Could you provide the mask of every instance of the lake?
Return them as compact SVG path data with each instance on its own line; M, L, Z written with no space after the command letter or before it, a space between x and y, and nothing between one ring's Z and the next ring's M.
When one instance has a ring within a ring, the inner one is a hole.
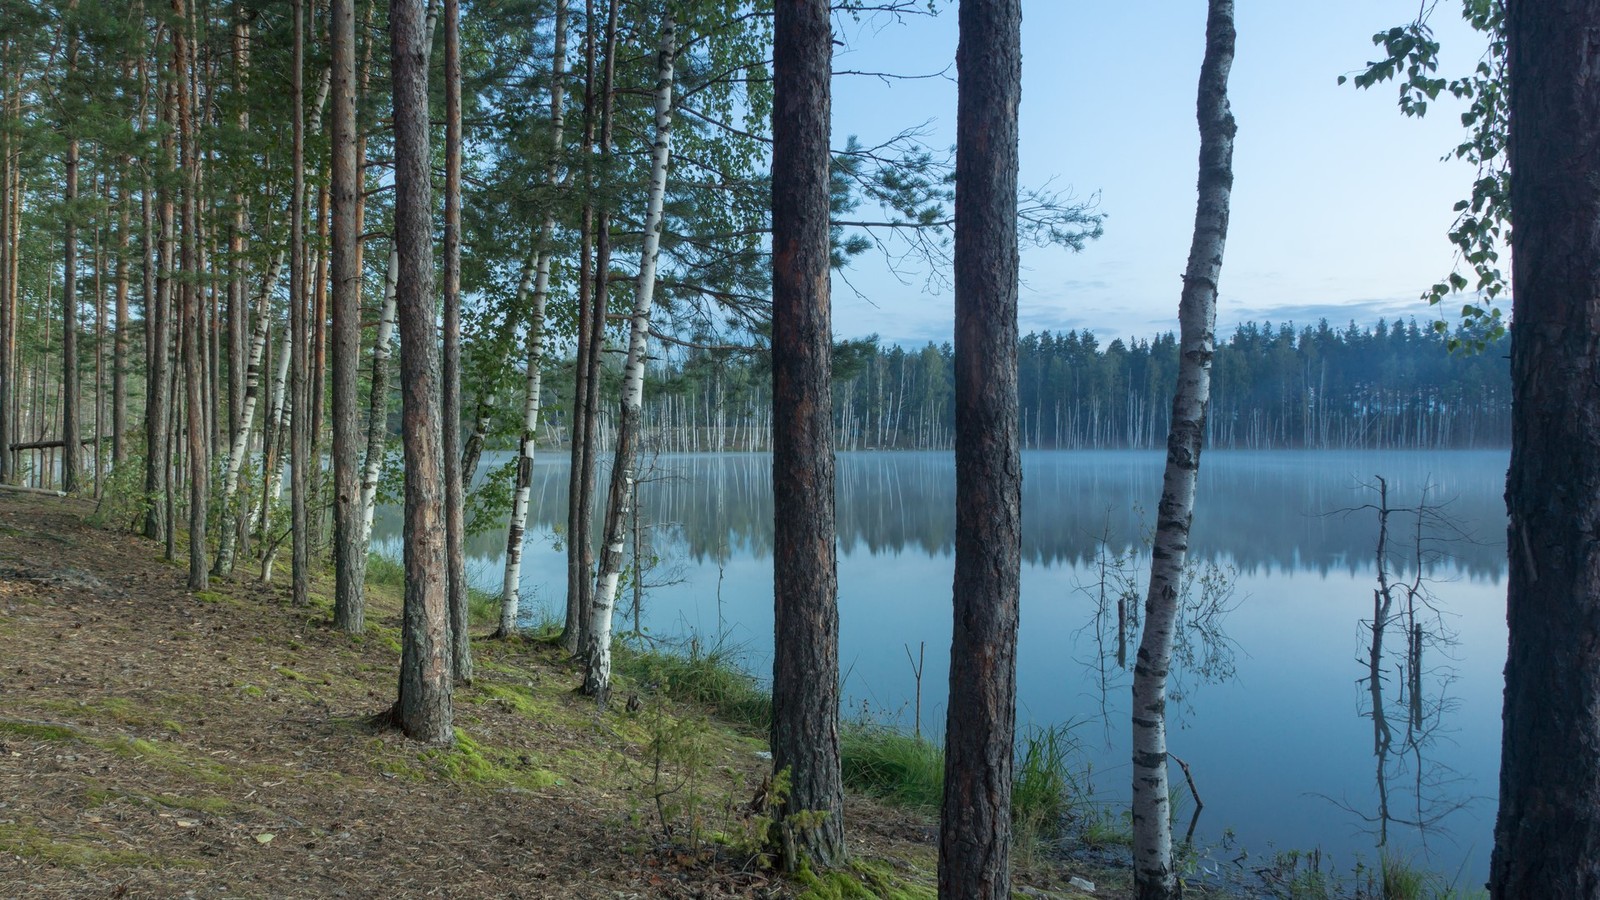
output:
M1195 835L1236 849L1213 851L1211 859L1253 867L1276 850L1321 848L1340 870L1376 859L1379 843L1468 887L1485 881L1492 838L1505 652L1504 451L1409 452L1215 451L1204 456L1192 541L1194 574L1172 687L1170 750L1188 763L1205 806ZM1098 798L1123 805L1128 797L1130 672L1118 664L1119 620L1132 646L1149 565L1142 535L1153 527L1164 459L1158 452L1040 451L1024 453L1022 599L1018 683L1018 728L1071 723ZM914 726L916 681L911 660L924 646L922 729L936 735L943 729L953 576L954 461L947 452L840 453L838 466L839 596L846 715ZM772 608L770 456L762 454L656 456L640 494L650 568L639 623L652 636L738 644L751 671L770 671ZM536 464L522 589L529 619L559 616L564 603L565 556L557 533L565 524L567 461L552 451ZM504 524L468 539L468 567L476 585L498 592L505 539ZM1390 606L1376 606L1377 475L1388 483ZM398 554L399 513L381 509L373 549ZM632 627L631 597L619 598L619 631ZM1372 654L1375 615L1385 621L1379 653ZM1192 804L1183 796L1176 830L1182 835ZM511 454L486 455L484 472L504 465ZM1116 596L1136 596L1119 618Z

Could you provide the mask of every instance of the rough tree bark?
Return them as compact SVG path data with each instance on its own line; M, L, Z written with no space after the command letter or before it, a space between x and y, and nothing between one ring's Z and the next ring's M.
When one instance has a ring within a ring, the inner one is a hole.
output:
M577 348L575 356L574 397L569 434L571 463L569 471L567 600L561 644L568 652L580 653L592 583L586 551L590 544L585 513L588 504L583 474L592 472L589 428L595 419L590 404L591 355L599 352L591 341L595 283L592 270L595 240L595 215L592 153L596 134L596 30L593 0L585 0L585 78L582 153L583 206L580 245Z
M956 491L954 619L946 729L945 779L939 861L939 894L945 898L1004 900L1009 897L1010 814L1015 716L1015 660L1020 578L1020 469L1017 384L1017 235L1018 111L1021 85L1020 0L963 0L959 8L958 98L954 266L955 300L954 360Z
M192 591L208 588L209 568L207 561L207 509L209 497L209 456L206 450L209 433L206 423L205 383L206 369L202 357L203 317L201 291L198 282L199 172L190 89L191 56L184 23L186 18L183 0L172 0L172 12L178 24L173 30L173 68L178 77L178 130L183 176L181 187L184 209L180 256L183 276L180 287L183 310L183 355L185 362L187 457L189 480L189 586Z
M1204 52L1197 95L1197 115L1200 137L1198 196L1193 235L1180 303L1179 368L1170 421L1162 494L1159 503L1143 629L1135 662L1132 709L1134 866L1138 896L1144 900L1176 897L1181 892L1173 865L1166 734L1166 688L1181 581L1186 558L1209 401L1217 293L1229 221L1234 125L1226 88L1236 43L1232 0L1210 0Z
M437 329L434 323L428 96L428 52L421 0L392 0L390 7L391 64L395 143L395 244L399 259L395 309L400 332L404 464L404 550L405 588L399 696L392 717L409 738L430 743L452 743L452 686L442 510L443 471L437 363Z
M460 20L459 0L444 0L444 27L446 124L444 226L442 380L441 415L444 468L447 581L453 678L458 682L471 682L473 675L469 625L468 594L464 555L464 496L462 471L457 461L460 457L460 396L461 392L460 355L460 318L462 117L461 102Z
M1543 3L1514 0L1506 4L1509 75L1513 306L1511 338L1512 446L1508 482L1508 659L1506 664L1500 797L1490 878L1491 897L1567 900L1600 896L1600 673L1600 495L1600 348L1594 340L1600 329L1600 177L1600 55L1600 1L1577 0Z
M149 503L145 524L145 535L152 540L166 540L171 524L163 501L170 488L168 477L169 461L168 423L171 400L168 375L171 331L170 323L172 223L173 210L170 188L164 181L156 190L156 203L144 206L146 241L160 248L159 258L151 261L155 276L155 291L150 293L150 277L146 278L145 316L148 334L147 346L146 453L145 492ZM152 214L159 215L159 240L152 219ZM144 188L147 198L152 192L152 186L148 181Z
M624 561L629 504L633 500L646 359L671 146L672 94L676 48L676 25L669 8L662 24L655 96L655 138L652 151L640 268L636 281L634 306L630 318L630 337L622 384L614 461L610 480L596 592L592 606L584 692L604 704L610 692L611 650L614 611L618 584Z
M120 467L126 460L129 443L128 427L127 386L129 342L129 319L131 202L127 187L128 160L124 158L120 164L118 196L119 204L115 266L114 324L112 375L112 468ZM0 386L0 399L5 396L5 389ZM5 314L0 311L0 322L4 322ZM0 335L4 335L4 326L0 324ZM0 371L0 382L6 376ZM4 337L0 337L0 345L4 344ZM0 361L0 370L4 369L4 363Z
M775 7L772 197L773 245L773 450L775 621L772 746L774 775L788 774L791 791L778 813L772 836L781 865L790 872L808 861L825 866L840 862L845 854L839 750L838 627L835 513L835 468L831 408L831 347L829 193L832 32L828 0L779 0Z
M305 20L303 0L293 0L293 56L292 87L293 121L291 227L289 318L293 358L290 369L290 400L289 454L291 502L292 601L297 607L309 604L310 567L309 546L309 481L311 468L309 422L311 407L307 394L309 354L309 330L306 310L307 288L305 224L306 183L305 174L305 115L303 91L303 73L305 54Z
M65 156L64 205L64 244L62 307L62 376L61 432L63 443L61 459L62 490L70 494L78 491L81 448L79 417L79 390L77 338L77 235L76 231L80 145L75 131L79 126L76 122L62 125L73 132L68 138ZM69 4L68 20L64 25L66 32L66 75L70 80L75 72L79 43L77 25L69 19L75 14L76 1Z
M329 36L331 56L331 302L333 357L332 362L332 453L335 587L334 626L348 633L360 633L364 627L364 585L367 558L361 543L360 486L358 452L361 437L358 420L357 379L360 360L360 273L358 267L358 213L360 174L357 168L355 30L354 0L331 0L329 11Z

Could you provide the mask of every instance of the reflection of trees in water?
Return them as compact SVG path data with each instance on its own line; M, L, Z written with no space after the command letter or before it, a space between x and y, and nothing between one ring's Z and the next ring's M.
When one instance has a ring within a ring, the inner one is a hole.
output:
M1443 824L1449 815L1473 801L1457 791L1465 778L1432 756L1448 714L1460 704L1449 693L1457 675L1450 663L1457 640L1425 578L1431 562L1444 554L1456 527L1425 483L1415 507L1391 507L1387 480L1379 476L1368 488L1377 494L1377 502L1340 512L1374 512L1378 522L1372 616L1359 622L1362 639L1361 715L1372 721L1375 788L1375 805L1370 808L1344 800L1333 801L1359 818L1372 833L1379 848L1388 847L1392 825L1413 831L1426 851L1431 837L1449 837Z
M1289 452L1213 453L1202 476L1192 557L1227 562L1246 574L1275 569L1342 571L1364 577L1372 568L1369 524L1357 517L1323 517L1322 511L1351 505L1351 469L1371 467L1376 455ZM1161 455L1147 452L1044 452L1024 454L1024 560L1036 565L1094 566L1104 523L1112 547L1134 547L1139 541L1139 505L1153 503L1160 493ZM931 452L861 453L839 455L837 517L840 545L843 553L951 555L954 535L954 465L950 454ZM674 523L662 536L663 545L695 562L724 562L744 554L764 559L770 552L773 516L769 456L761 453L662 456L661 467L677 476L642 488L642 496L657 521ZM1391 489L1414 491L1427 467L1451 474L1432 483L1436 497L1451 497L1450 517L1494 538L1488 543L1462 542L1451 561L1472 578L1499 578L1503 571L1502 455L1489 453L1383 455L1382 460L1413 473L1391 479ZM565 524L566 461L551 459L536 463L530 535L559 535ZM495 559L503 552L504 528L472 536L466 551L476 558ZM377 534L399 529L397 514L380 519ZM501 462L486 453L486 470Z
M1150 568L1141 545L1119 547L1111 542L1110 515L1107 511L1087 580L1080 579L1076 589L1095 603L1090 620L1075 633L1075 645L1093 647L1093 658L1078 657L1092 681L1108 746L1112 730L1125 724L1121 713L1113 710L1109 698L1131 690L1130 651L1138 645L1145 588L1140 579ZM1174 626L1172 663L1168 677L1168 704L1181 728L1194 713L1193 696L1201 685L1225 682L1234 676L1237 644L1225 633L1226 616L1239 604L1236 592L1237 571L1230 566L1190 557L1180 583L1177 619ZM1080 640L1086 631L1091 640Z

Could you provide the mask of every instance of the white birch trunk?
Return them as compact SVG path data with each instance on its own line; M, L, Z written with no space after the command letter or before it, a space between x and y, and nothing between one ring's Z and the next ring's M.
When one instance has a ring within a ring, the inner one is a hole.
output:
M231 520L230 512L241 488L243 464L252 432L255 413L259 398L260 371L268 335L270 319L270 301L286 256L281 250L266 278L258 304L259 308L248 357L245 382L245 394L238 426L223 472L223 526L214 573L221 577L229 576L233 568L238 523Z
M502 587L500 621L495 637L506 638L517 634L520 599L520 584L524 540L527 516L530 507L532 475L542 392L542 359L543 325L548 293L550 253L540 252L536 266L526 267L519 291L519 302L532 293L533 309L527 336L527 370L523 428L519 440L519 457L512 511L510 515ZM546 235L554 226L553 220L546 219Z
M396 290L398 275L398 253L391 249L384 285L382 314L375 340L368 426L368 442L361 486L362 524L357 546L358 553L367 553L375 512L376 498L385 452L388 403L388 366L396 315Z
M597 584L592 610L584 692L604 704L610 689L613 618L619 578L623 566L628 514L636 478L636 456L650 318L654 294L670 149L672 118L672 87L676 47L675 23L670 10L663 21L655 98L655 141L653 146L643 246L631 318L629 348L624 370L620 409Z
M502 585L500 622L495 637L507 638L517 634L520 599L520 583L526 523L531 500L531 486L542 391L542 360L544 321L547 304L551 259L548 249L540 249L534 264L525 268L519 290L519 300L527 295L530 271L536 270L532 286L532 309L526 342L527 365L523 428L519 440L519 459L512 511L510 515ZM551 128L553 152L546 173L547 184L554 186L560 178L559 160L564 141L564 93L566 70L566 3L562 2L557 5L551 88ZM557 224L553 213L547 215L540 239L548 246Z
M265 429L262 453L264 462L262 508L260 512L260 533L263 541L270 541L271 503L282 495L282 459L277 457L269 443L276 444L280 435L284 432L288 415L287 390L290 358L292 351L292 330L285 326L273 384L273 395L266 424L272 426ZM277 464L279 471L270 471L270 464Z
M1210 0L1205 54L1200 75L1197 105L1201 139L1196 220L1180 305L1180 361L1168 441L1168 451L1155 535L1144 627L1136 659L1132 709L1134 865L1139 900L1173 900L1180 892L1173 864L1165 721L1167 676L1170 665L1180 583L1186 559L1210 389L1217 291L1228 225L1235 126L1227 98L1227 81L1234 51L1233 0Z

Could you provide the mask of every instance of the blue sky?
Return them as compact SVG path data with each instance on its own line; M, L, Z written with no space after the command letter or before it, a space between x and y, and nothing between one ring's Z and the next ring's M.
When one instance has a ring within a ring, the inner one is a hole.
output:
M1401 117L1390 84L1369 92L1335 82L1373 57L1372 34L1415 17L1417 0L1350 0L1336 4L1247 0L1237 6L1238 43L1229 92L1238 124L1232 216L1220 290L1219 334L1246 320L1369 324L1382 316L1433 316L1417 296L1450 269L1453 253L1444 235L1453 218L1452 204L1466 195L1474 173L1464 162L1440 160L1460 139L1459 105L1443 97L1422 122ZM1083 197L1099 193L1106 235L1079 255L1057 249L1023 251L1020 314L1022 330L1088 328L1103 337L1145 337L1176 327L1176 307L1193 222L1198 141L1193 104L1204 38L1205 0L1115 1L1023 0L1022 181L1035 187L1051 180ZM944 341L951 335L953 295L948 287L930 289L920 274L897 280L879 258L860 258L834 288L834 328L842 338L877 333L887 342ZM894 82L840 75L834 81L834 142L854 133L869 143L926 120L936 146L954 144L955 86L949 78ZM952 67L957 36L955 2L942 0L938 17L914 17L900 24L837 22L835 69L926 73ZM1469 69L1483 52L1484 41L1459 21L1458 6L1446 1L1432 16L1446 76Z

